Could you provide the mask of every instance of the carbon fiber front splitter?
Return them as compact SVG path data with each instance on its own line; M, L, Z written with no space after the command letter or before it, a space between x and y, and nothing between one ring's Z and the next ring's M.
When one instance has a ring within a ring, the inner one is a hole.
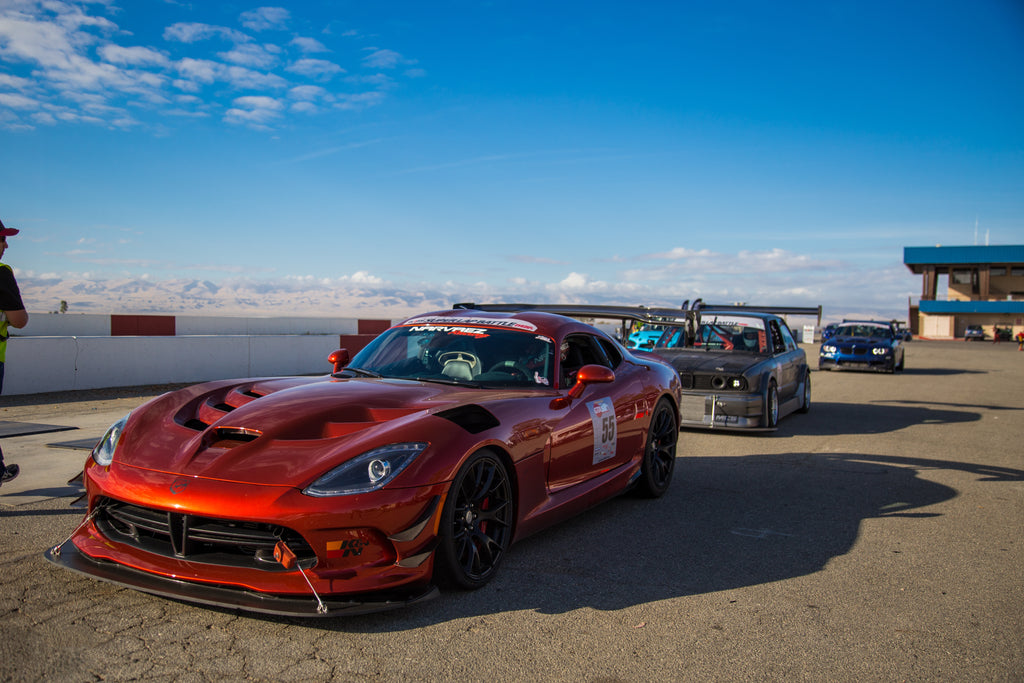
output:
M328 617L349 616L379 612L409 606L439 596L437 587L431 586L421 593L410 595L371 596L367 599L355 600L339 600L328 597L322 598L327 611L318 610L319 605L312 593L307 597L287 597L159 577L111 562L94 560L79 551L72 541L45 551L45 558L57 565L93 578L162 597L225 608L289 617Z

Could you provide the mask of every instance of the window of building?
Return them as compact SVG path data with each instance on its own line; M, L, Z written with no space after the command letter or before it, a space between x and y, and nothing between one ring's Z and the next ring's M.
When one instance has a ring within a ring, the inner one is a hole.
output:
M953 270L950 277L953 284L971 284L972 280L971 276L972 272L969 270Z
M1006 275L1007 271L1006 267L1002 266L994 266L990 268L990 276L995 277L1001 277Z

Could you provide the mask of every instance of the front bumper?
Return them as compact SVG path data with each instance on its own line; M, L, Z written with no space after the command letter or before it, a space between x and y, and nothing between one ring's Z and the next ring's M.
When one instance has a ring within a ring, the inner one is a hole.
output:
M853 369L883 372L891 372L896 364L893 355L879 356L874 356L869 353L853 355L837 353L828 356L824 355L820 356L818 366L819 370Z
M324 599L329 615L362 613L406 605L429 597L438 515L446 484L378 491L346 497L344 507L336 500L306 496L288 486L262 486L184 477L127 467L106 468L90 465L84 473L90 512L68 541L47 553L47 558L59 566L120 585L181 600L277 614L313 616L306 606ZM296 557L295 564L279 561L273 552L279 539ZM132 494L139 503L128 504L116 498L117 494Z
M762 426L764 408L763 397L759 394L741 393L701 394L683 392L680 403L680 428L697 428L754 431L773 431Z
M439 593L437 587L429 586L417 593L397 593L361 596L354 598L339 599L328 596L321 597L326 610L318 610L319 605L312 593L307 597L281 596L222 586L202 584L159 576L107 561L95 560L85 555L70 541L50 549L45 554L46 559L64 568L104 581L163 597L219 607L290 617L325 617L347 616L377 612L408 606L436 597Z

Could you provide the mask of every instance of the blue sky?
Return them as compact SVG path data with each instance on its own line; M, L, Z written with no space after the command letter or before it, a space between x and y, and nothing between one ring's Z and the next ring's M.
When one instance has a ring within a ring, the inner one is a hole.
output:
M4 259L15 267L29 310L52 310L62 298L73 312L188 310L344 315L364 309L403 315L469 299L671 305L699 296L716 303L824 305L826 318L847 315L905 317L908 297L918 298L921 283L901 264L903 246L1024 243L1024 6L1017 0L965 2L434 2L294 2L279 6L244 2L0 0L0 219L21 230Z

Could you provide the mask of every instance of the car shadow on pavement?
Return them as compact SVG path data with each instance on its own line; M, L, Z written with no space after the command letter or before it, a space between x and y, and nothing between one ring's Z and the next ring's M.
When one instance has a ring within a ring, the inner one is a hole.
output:
M546 614L561 614L580 609L619 610L661 600L713 593L805 576L822 570L830 561L851 551L865 519L892 519L895 526L945 514L937 505L956 497L956 489L919 477L919 470L954 469L978 476L979 481L1024 482L1024 471L937 460L848 453L793 453L739 457L688 457L677 460L676 480L667 495L655 501L622 496L512 546L497 578L479 591L449 593L412 609L346 620L307 622L311 627L354 632L381 632L410 629L471 617L489 618L507 612L530 610ZM897 556L901 551L896 540L884 552Z
M918 403L902 405L889 402L871 403L857 403L817 402L812 405L811 415L789 417L781 421L774 438L790 435L813 436L831 436L876 434L897 431L911 426L925 424L947 424L973 422L981 419L980 413L962 410L948 410L926 407Z
M952 376L968 374L987 374L987 371L981 370L971 370L959 368L934 368L936 367L920 368L907 367L900 372L905 375L932 376Z

